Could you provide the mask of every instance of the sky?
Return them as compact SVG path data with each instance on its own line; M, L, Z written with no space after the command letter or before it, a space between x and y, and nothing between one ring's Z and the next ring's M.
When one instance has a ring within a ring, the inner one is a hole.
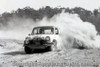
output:
M0 0L0 14L4 12L11 12L13 10L17 10L19 8L23 8L27 6L30 6L31 8L38 9L46 6L50 6L54 8L55 7L59 7L59 6L67 8L67 7L71 8L78 7L86 8L85 9L93 11L95 9L99 9L100 5L100 0Z

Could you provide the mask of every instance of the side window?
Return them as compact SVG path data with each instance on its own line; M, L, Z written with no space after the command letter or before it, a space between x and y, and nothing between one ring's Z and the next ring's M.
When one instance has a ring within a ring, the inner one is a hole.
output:
M44 34L44 29L39 29L39 34Z
M55 34L59 34L59 32L57 28L55 28Z
M33 34L38 34L38 29L34 29L32 33Z

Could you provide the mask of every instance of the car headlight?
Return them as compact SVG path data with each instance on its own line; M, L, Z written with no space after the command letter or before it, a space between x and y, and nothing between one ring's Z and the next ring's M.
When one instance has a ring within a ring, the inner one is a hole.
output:
M40 38L44 40L46 38L42 37Z
M24 44L28 44L30 39L32 39L30 37L26 37L24 43Z
M25 40L30 40L32 38L30 37L26 37Z
M24 44L28 44L29 42L29 40L27 38L24 42Z
M48 36L46 36L45 40L50 41L50 37Z

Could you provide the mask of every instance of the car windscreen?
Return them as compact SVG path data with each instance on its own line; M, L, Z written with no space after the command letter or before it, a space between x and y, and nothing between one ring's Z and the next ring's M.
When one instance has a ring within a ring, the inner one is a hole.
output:
M54 34L54 28L34 28L32 32L32 34Z

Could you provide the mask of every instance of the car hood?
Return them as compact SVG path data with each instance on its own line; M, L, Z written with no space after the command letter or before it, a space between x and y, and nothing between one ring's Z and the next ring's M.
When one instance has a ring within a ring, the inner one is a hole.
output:
M36 38L44 38L48 36L51 37L55 35L31 35L27 37L31 39Z

